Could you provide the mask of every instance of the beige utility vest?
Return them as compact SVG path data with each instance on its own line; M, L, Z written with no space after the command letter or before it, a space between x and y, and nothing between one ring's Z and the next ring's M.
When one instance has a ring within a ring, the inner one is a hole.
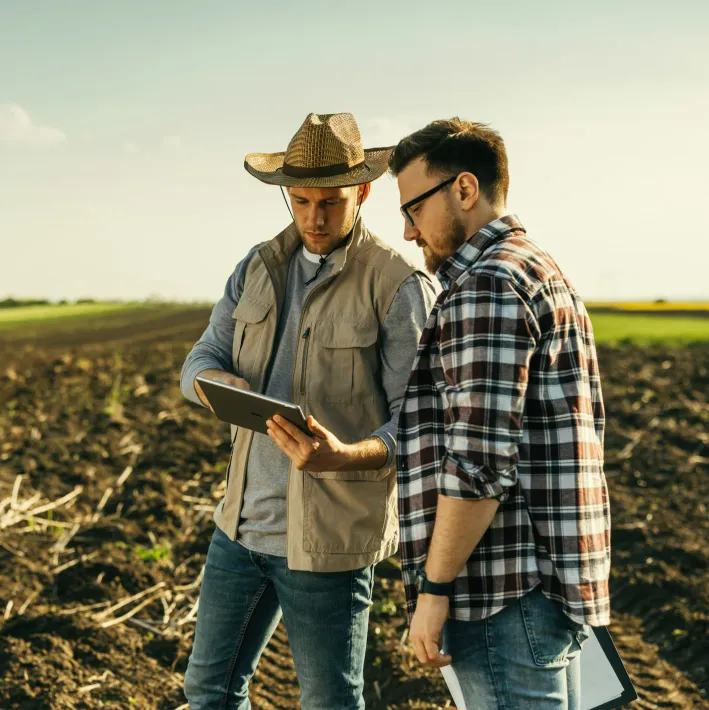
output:
M292 400L345 443L363 440L390 419L387 396L382 384L378 338L379 328L400 285L418 269L368 231L359 219L347 247L334 251L332 275L313 288L303 306L293 375ZM291 462L288 476L287 499L287 564L290 569L325 572L355 569L373 564L395 553L398 543L397 496L395 466L375 470L310 472L297 470ZM234 312L233 371L248 381L254 391L262 392L284 299L290 258L302 242L293 224L254 254L247 268L243 293ZM237 537L250 447L254 433L244 428L236 430L227 475L227 492L214 514L215 522L233 541Z

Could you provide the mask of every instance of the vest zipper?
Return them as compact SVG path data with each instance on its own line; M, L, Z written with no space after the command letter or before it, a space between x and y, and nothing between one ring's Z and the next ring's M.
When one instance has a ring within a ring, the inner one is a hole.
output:
M241 335L240 341L239 352L235 365L235 374L239 377L239 368L241 353L245 339L246 324L244 326Z
M304 317L306 316L309 305L314 293L332 281L339 274L341 270L332 274L318 284L314 286L312 290L307 295L303 304L299 323L298 332L302 330ZM305 394L305 381L304 377L305 369L305 360L307 355L308 345L311 329L309 326L301 337L304 339L305 344L301 366L301 381L300 386L297 391L301 394ZM296 392L296 382L297 372L294 367L293 380L293 391Z
M301 331L304 317L307 313L308 307L314 293L331 281L343 270L341 268L337 273L333 273L320 283L315 285L305 299L299 321L298 332ZM305 394L305 365L311 329L309 326L302 336L305 343L304 351L302 356L301 373L301 385L300 390L301 394ZM290 513L290 495L287 494L290 487L290 472L293 468L292 462L289 467L288 486L286 498L286 544L287 550L286 565L289 570L288 562L290 558L288 536ZM293 378L293 388L295 391L295 386L296 372L294 367ZM307 409L304 413L306 417L308 416Z
M302 395L306 394L305 383L306 385L306 366L309 347L309 343L311 331L311 327L308 327L302 337L304 340L304 348L302 358L301 369L300 392Z

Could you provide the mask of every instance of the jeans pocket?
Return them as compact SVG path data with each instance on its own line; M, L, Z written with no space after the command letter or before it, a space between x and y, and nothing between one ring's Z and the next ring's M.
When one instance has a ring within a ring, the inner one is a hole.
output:
M548 599L542 594L539 588L519 599L525 630L535 665L546 668L567 667L569 654L576 650L575 646L579 642L577 634L571 627L574 622L567 618L557 603Z

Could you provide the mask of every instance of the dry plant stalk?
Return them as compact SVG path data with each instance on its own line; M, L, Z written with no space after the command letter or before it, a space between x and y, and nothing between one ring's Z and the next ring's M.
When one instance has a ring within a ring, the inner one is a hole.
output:
M67 503L75 498L83 492L83 486L76 486L73 491L67 494L54 502L48 503L32 510L28 515L35 516L41 513L56 509L58 507Z
M177 622L178 627L190 622L194 619L197 613L198 609L199 601L199 596L193 604L188 614Z
M18 615L23 615L29 606L39 595L40 591L36 591L29 596L18 610Z
M24 475L19 473L16 478L13 487L11 498L11 503L10 505L12 509L16 509L17 505L19 491Z
M33 523L37 523L49 527L55 527L69 529L73 527L72 523L63 522L63 521L49 519L32 515L27 515L25 519Z
M26 557L26 555L23 551L19 550L16 550L12 548L5 543L0 541L0 547L2 547L9 552L14 555L23 558L21 557Z
M171 615L175 609L177 605L176 600L169 605L165 611L163 618L163 624L165 625L169 624Z
M159 583L148 589L136 594L121 600L101 613L94 616L94 621L99 621L126 605L138 600L153 592L166 586L166 582L159 582Z
M17 492L18 494L22 474L16 479L13 491L13 495L9 512L5 513L0 520L0 530L24 521L31 520L38 522L42 522L60 527L70 527L69 524L58 521L49 521L45 519L37 517L41 513L48 512L68 503L75 499L83 490L83 486L76 486L73 491L52 502L50 502L28 510L33 505L41 498L41 493L38 493L22 503L17 503Z
M79 688L77 692L80 693L87 693L95 689L100 688L102 684L100 683L95 683L90 685L84 686Z
M120 488L126 481L133 471L133 466L128 465L124 470L120 476L117 480L115 484L116 488Z
M168 629L166 632L149 623L138 619L130 618L126 620L129 623L145 629L155 634L163 636L167 638L174 636L179 636L178 632L172 629Z
M113 488L109 487L105 490L93 516L92 517L91 522L97 522L100 517L100 515L113 492Z
M164 592L161 591L157 594L146 599L121 617L102 622L100 625L101 628L107 628L125 621L129 619L141 610L158 599Z
M174 576L178 576L182 570L186 568L190 561L191 561L199 556L196 554L192 554L182 561L174 570Z
M66 563L52 570L52 574L57 574L80 563L88 561L94 558L99 555L99 551L95 551L86 555L81 555L81 557L77 558Z
M50 552L54 552L59 553L63 551L74 536L77 534L81 527L79 523L75 523L71 529L63 534L57 541L50 549Z
M85 605L71 608L67 609L61 609L56 612L60 615L69 615L80 612L87 611L107 606L111 602L101 602L95 604L89 605Z
M204 573L204 566L203 566L198 576L192 583L173 587L173 591L177 592L186 591L194 589L199 586L202 580Z

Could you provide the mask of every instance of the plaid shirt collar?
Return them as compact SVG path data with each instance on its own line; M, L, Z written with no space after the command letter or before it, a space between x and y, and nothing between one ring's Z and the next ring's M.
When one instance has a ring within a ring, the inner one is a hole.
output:
M487 248L494 242L513 231L526 233L525 229L516 215L507 215L493 221L482 228L460 246L458 250L443 263L439 268L436 275L443 287L447 289L459 276L468 271L472 265Z

